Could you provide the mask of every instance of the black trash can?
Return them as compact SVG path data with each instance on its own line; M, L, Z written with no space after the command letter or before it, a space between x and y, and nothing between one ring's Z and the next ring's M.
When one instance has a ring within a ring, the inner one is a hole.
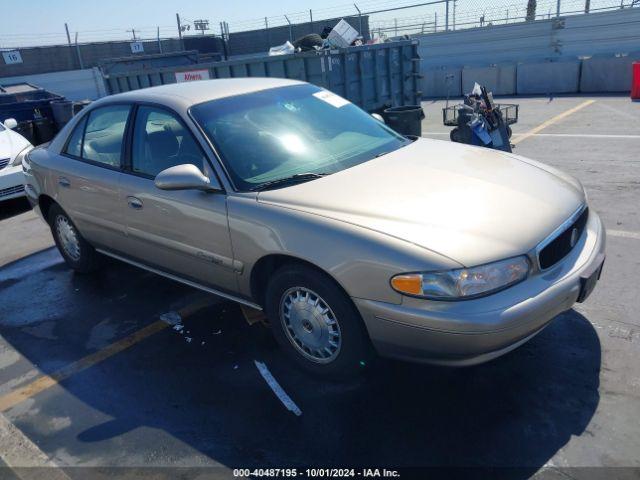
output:
M399 133L403 135L420 137L422 133L421 123L425 116L424 112L421 106L417 105L409 105L405 106L393 107L384 109L383 116L387 125Z
M36 143L33 145L38 145L49 142L55 137L56 131L55 125L53 121L48 118L44 117L45 118L40 118L33 121L34 126Z
M51 102L51 106L54 120L57 128L59 130L63 128L73 116L74 114L73 110L74 102L69 100L55 100Z
M19 122L17 127L13 130L20 134L24 137L31 143L35 145L36 141L35 140L34 129L33 122L29 120L30 121L25 121Z

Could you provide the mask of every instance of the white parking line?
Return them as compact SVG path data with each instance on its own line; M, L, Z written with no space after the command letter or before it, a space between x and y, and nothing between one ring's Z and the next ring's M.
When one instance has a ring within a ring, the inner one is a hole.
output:
M299 416L303 413L295 403L282 388L270 372L264 363L253 360L258 370L269 386L286 408L297 416Z
M612 236L625 238L629 238L633 239L640 240L640 232L636 232L619 230L610 230L606 230L607 235Z
M6 465L12 469L12 473L21 478L28 479L36 478L37 473L29 469L33 467L49 467L46 472L46 476L48 480L71 480L50 458L19 429L8 420L4 415L0 414L0 457Z

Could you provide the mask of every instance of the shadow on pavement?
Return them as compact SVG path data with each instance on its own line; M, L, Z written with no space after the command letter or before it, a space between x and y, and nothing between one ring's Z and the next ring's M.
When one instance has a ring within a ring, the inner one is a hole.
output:
M26 198L19 198L15 199L7 200L0 202L0 221L10 218L31 210L31 206Z
M236 304L220 303L185 320L183 332L167 329L104 362L62 382L63 391L35 404L40 420L26 415L17 420L22 429L43 431L42 418L57 418L73 409L71 426L36 439L45 451L54 451L61 445L77 461L115 458L124 463L121 452L166 452L148 461L151 465L185 455L193 449L229 467L337 466L417 466L520 467L509 476L525 479L541 467L574 435L583 435L597 407L601 354L598 336L588 320L573 310L560 315L539 335L514 352L485 365L459 369L426 366L381 360L360 379L346 384L325 383L309 377L288 364L265 327L246 325ZM45 371L60 367L54 359L75 360L157 319L159 314L175 305L192 290L117 263L92 277L74 275L57 266L8 286L0 295L0 319L24 302L26 295L38 288L45 292L43 303L25 305L20 317L27 323L0 321L0 332L15 349ZM299 418L284 408L254 367L254 360L264 361L278 381L304 413ZM48 321L49 338L33 337L33 329ZM40 422L36 430L29 422Z

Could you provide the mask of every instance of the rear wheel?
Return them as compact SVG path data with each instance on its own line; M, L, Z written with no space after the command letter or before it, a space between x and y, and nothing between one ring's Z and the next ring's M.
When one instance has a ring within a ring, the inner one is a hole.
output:
M328 378L342 378L352 376L365 368L371 358L372 350L362 320L351 300L331 278L309 267L298 265L289 265L277 271L268 285L266 303L266 312L270 320L274 335L279 344L296 363L309 372Z
M96 270L100 265L100 256L95 250L82 236L66 213L58 205L54 205L50 208L49 215L49 222L56 245L58 249L68 265L76 271L82 273L86 273Z

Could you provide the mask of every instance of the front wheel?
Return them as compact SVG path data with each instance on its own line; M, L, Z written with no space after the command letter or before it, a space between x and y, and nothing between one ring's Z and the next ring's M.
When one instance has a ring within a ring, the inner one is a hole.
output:
M66 262L71 268L80 273L88 273L98 268L100 264L100 256L95 250L82 236L66 213L57 205L53 205L50 210L49 215L49 222L56 246Z
M282 268L276 272L267 288L266 312L271 322L273 333L279 344L296 363L306 370L314 374L330 378L342 378L352 376L365 368L371 358L372 351L368 337L359 313L348 296L330 277L309 267L298 265L290 265Z

